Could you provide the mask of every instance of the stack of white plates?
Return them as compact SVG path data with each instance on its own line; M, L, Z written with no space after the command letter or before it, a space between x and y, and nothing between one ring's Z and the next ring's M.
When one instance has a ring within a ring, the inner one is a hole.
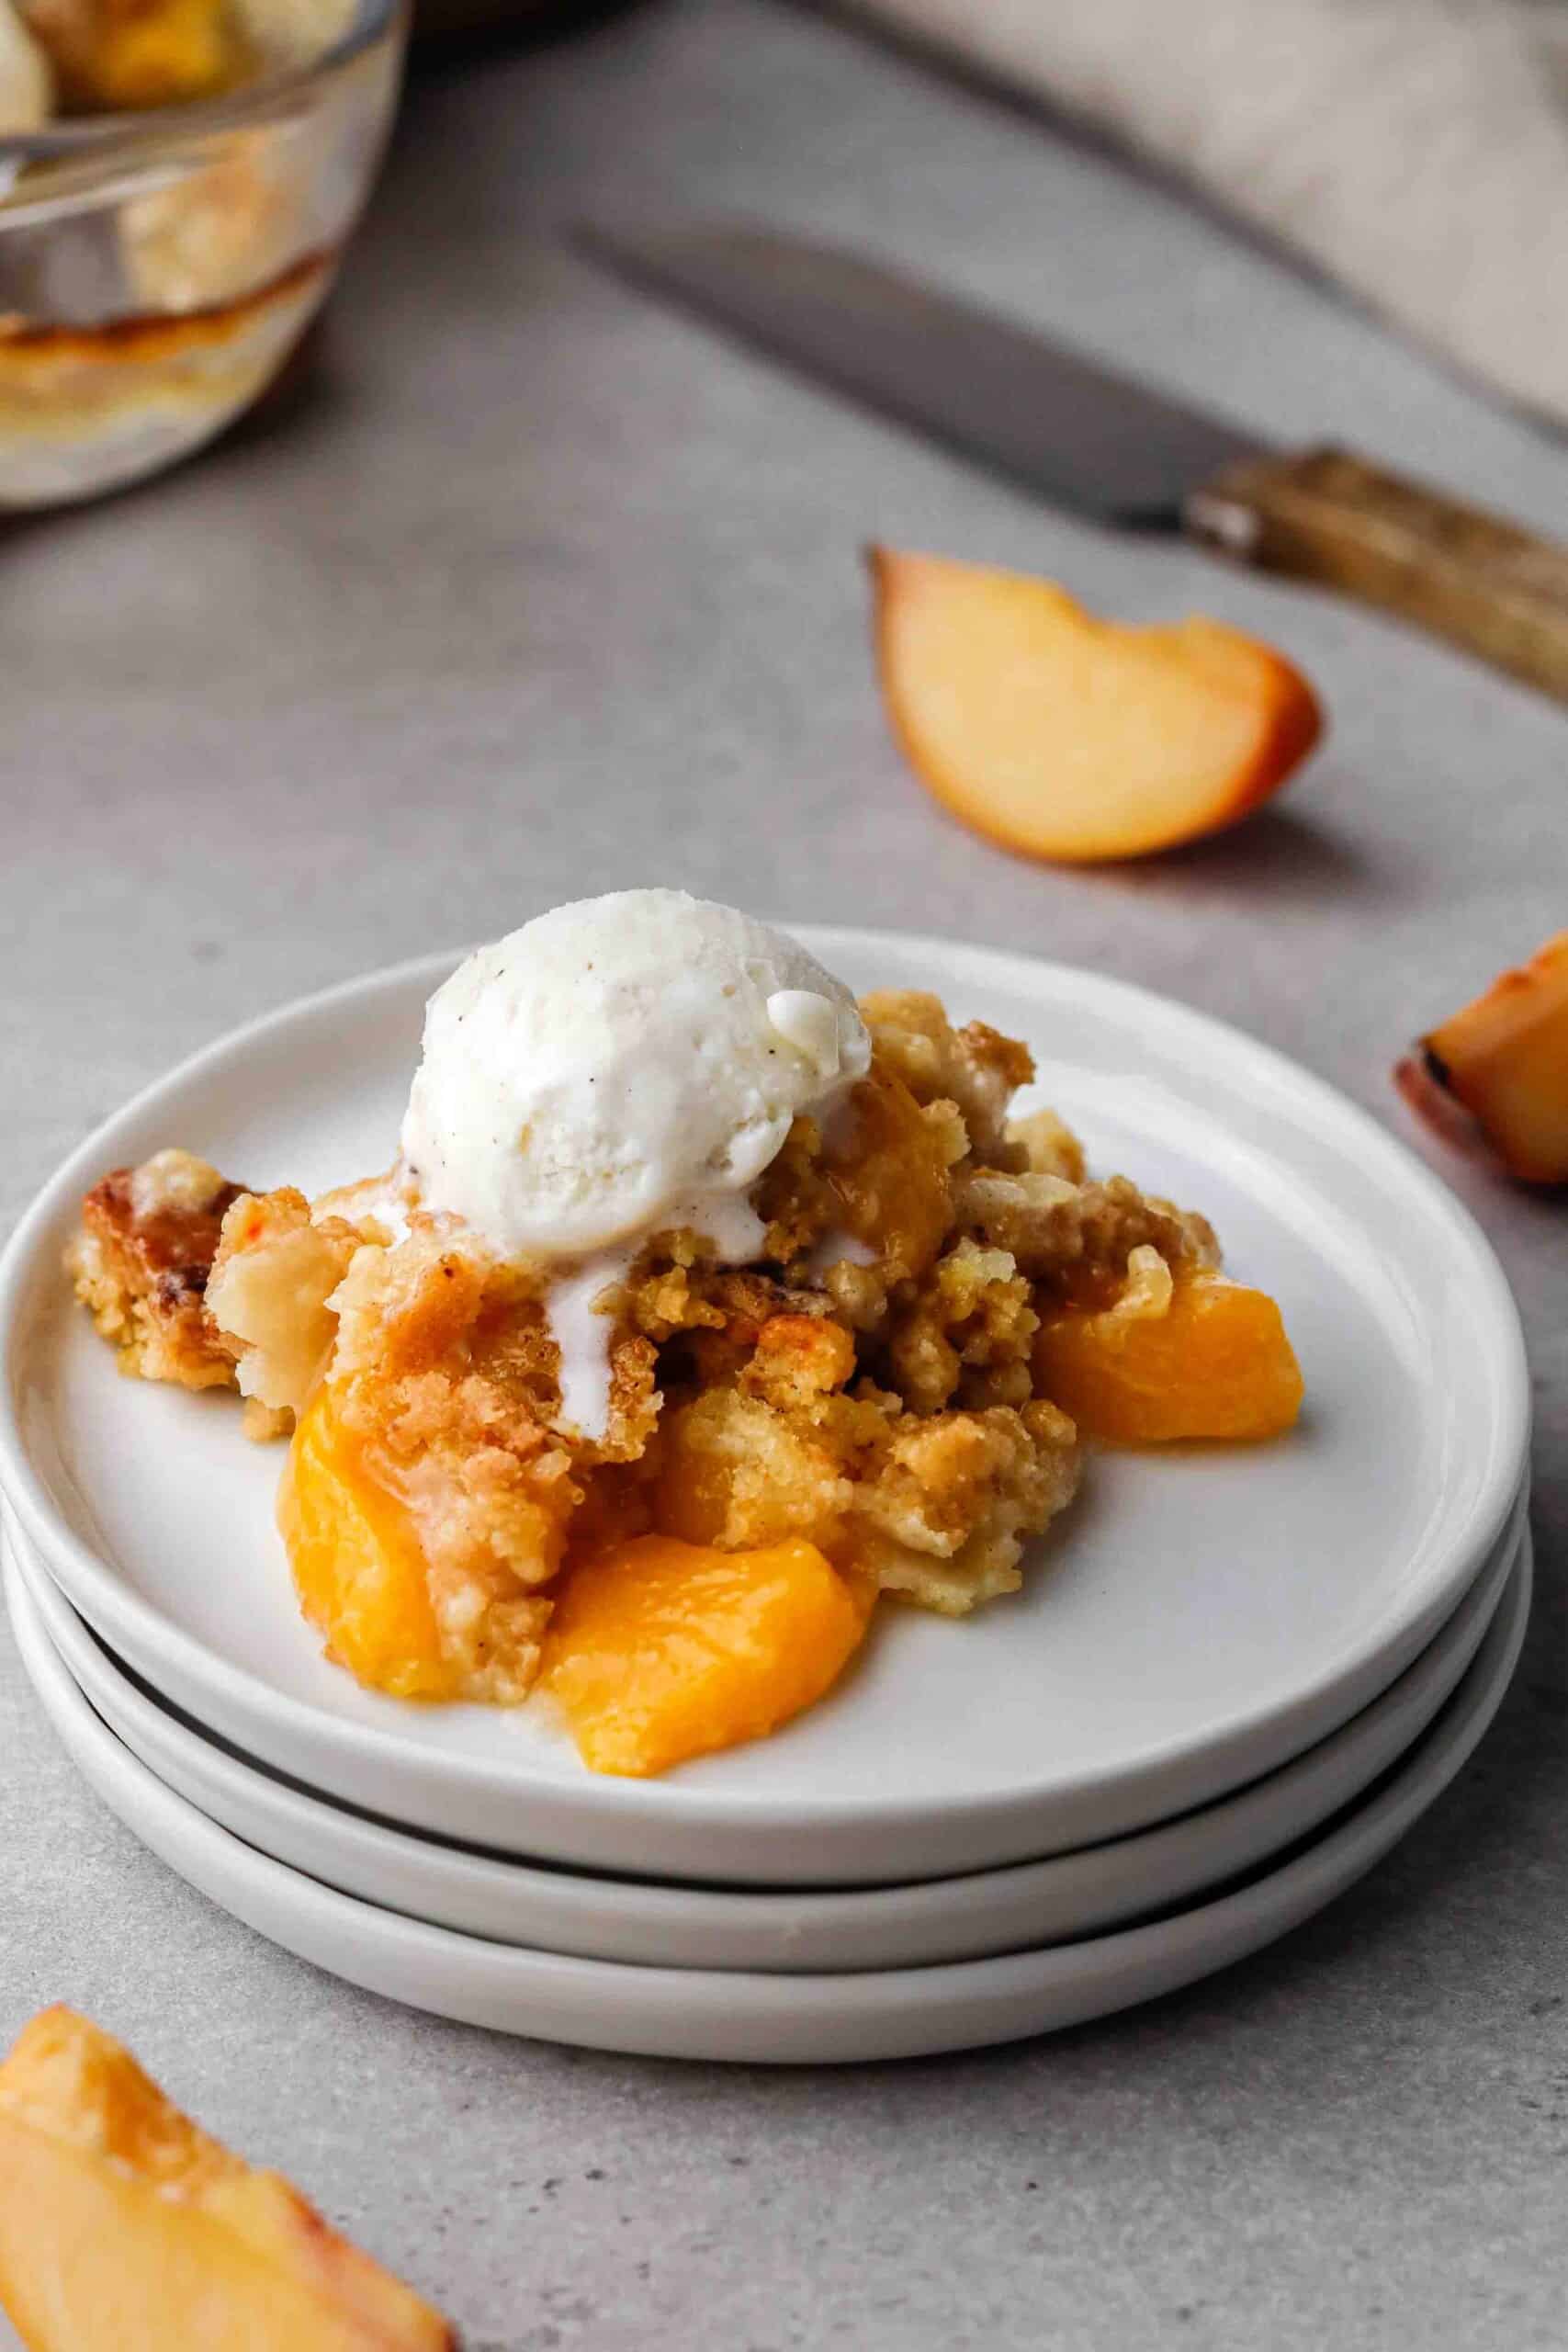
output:
M885 1608L863 1658L828 1701L774 1737L641 1783L592 1777L541 1712L410 1706L364 1691L324 1660L296 1610L270 1510L277 1453L245 1445L231 1402L122 1382L67 1295L58 1261L81 1192L107 1168L180 1140L252 1182L324 1186L384 1162L417 1046L421 1005L452 959L392 972L292 1009L218 1046L130 1105L60 1171L20 1229L0 1271L0 1448L12 1623L45 1712L103 1798L174 1868L250 1925L322 1966L402 2001L504 2030L621 2050L742 2060L852 2060L954 2049L1043 2030L1130 2005L1224 1966L1292 1927L1373 1866L1461 1767L1495 1712L1517 1656L1529 1600L1527 1383L1516 1312L1487 1245L1445 1190L1363 1115L1300 1070L1234 1033L1145 993L1054 966L886 935L805 934L852 985L936 988L954 1008L1050 1048L1039 1089L1085 1133L1093 1159L1212 1214L1235 1272L1280 1297L1308 1381L1301 1430L1272 1446L1103 1455L1021 1594L958 1625Z

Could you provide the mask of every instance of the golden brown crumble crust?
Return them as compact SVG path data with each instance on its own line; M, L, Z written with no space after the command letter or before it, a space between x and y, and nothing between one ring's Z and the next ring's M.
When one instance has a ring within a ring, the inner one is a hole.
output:
M600 1304L613 1320L609 1426L597 1442L562 1424L547 1269L495 1261L448 1222L413 1212L406 1239L391 1240L383 1181L308 1202L287 1189L256 1197L226 1185L206 1225L181 1227L180 1263L199 1272L175 1304L134 1311L155 1295L149 1235L126 1240L126 1170L88 1196L75 1275L99 1326L145 1377L238 1379L254 1417L286 1426L325 1370L341 1423L373 1476L402 1501L418 1527L444 1650L472 1697L521 1698L536 1672L552 1580L570 1559L649 1529L732 1550L802 1536L902 1599L955 1616L1020 1584L1022 1546L1072 1499L1080 1465L1074 1424L1035 1388L1033 1341L1043 1316L1066 1297L1113 1295L1219 1260L1205 1220L1144 1195L1124 1177L1088 1182L1077 1139L1048 1111L1010 1126L1011 1098L1034 1074L1027 1049L979 1022L954 1029L935 996L898 990L863 1001L874 1048L869 1075L827 1131L803 1117L753 1194L768 1230L761 1266L716 1269L693 1233L662 1235ZM85 1262L107 1235L139 1280L106 1289Z
M116 1347L120 1370L128 1374L197 1389L235 1385L234 1362L205 1314L204 1300L224 1216L242 1190L193 1154L171 1148L140 1166L115 1169L85 1196L81 1228L66 1253L67 1271L99 1334Z

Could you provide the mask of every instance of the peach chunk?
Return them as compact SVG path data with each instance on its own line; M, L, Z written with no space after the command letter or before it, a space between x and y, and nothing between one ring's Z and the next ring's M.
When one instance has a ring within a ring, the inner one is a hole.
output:
M1567 931L1555 934L1526 966L1502 973L1482 995L1419 1041L1416 1052L1396 1069L1396 1081L1411 1104L1454 1141L1484 1143L1522 1181L1550 1184L1568 1182L1568 934Z
M840 1574L813 1544L796 1539L761 1549L727 1553L656 1535L639 1537L591 1557L569 1572L547 1639L542 1682L553 1692L592 1770L627 1776L649 1776L694 1756L762 1736L823 1696L863 1639L874 1595L869 1584Z
M330 1386L321 1385L299 1417L279 1494L278 1520L304 1614L327 1639L329 1653L365 1683L404 1698L444 1699L459 1695L452 1670L444 1660L429 1592L424 1555L412 1523L398 1499L370 1477L337 1417Z
M222 0L29 0L22 11L36 36L51 54L67 109L80 111L145 109L186 103L210 96L240 79L246 67L247 53L237 14Z
M118 2042L70 2010L55 2007L31 2020L0 2069L0 2301L31 2352L455 2352L457 2337L446 2323L412 2290L338 2234L280 2175L250 2168L177 2110Z
M1319 739L1324 719L1310 684L1278 651L1226 626L1200 616L1154 628L1123 626L1091 616L1062 587L1043 580L941 558L874 548L874 632L886 702L895 734L920 781L954 814L1004 846L1047 860L1083 862L1128 858L1168 847L1232 824L1278 789Z
M1118 1306L1097 1312L1070 1306L1045 1320L1035 1340L1037 1383L1089 1437L1115 1442L1156 1443L1185 1440L1256 1440L1274 1436L1294 1425L1303 1397L1303 1379L1276 1303L1260 1292L1210 1276L1177 1281L1164 1313L1132 1314Z

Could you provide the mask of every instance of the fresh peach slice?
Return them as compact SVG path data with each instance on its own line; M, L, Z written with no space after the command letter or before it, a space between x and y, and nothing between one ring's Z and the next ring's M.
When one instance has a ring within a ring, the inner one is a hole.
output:
M1502 973L1481 996L1423 1038L1395 1070L1396 1081L1411 1104L1453 1141L1483 1144L1521 1181L1551 1184L1568 1182L1568 930L1553 936L1526 966Z
M1122 1304L1096 1313L1069 1306L1043 1321L1035 1343L1035 1376L1047 1396L1074 1419L1084 1436L1122 1443L1156 1443L1188 1440L1258 1440L1277 1435L1295 1423L1303 1396L1303 1380L1278 1307L1264 1293L1206 1275L1177 1281L1163 1313L1129 1313Z
M1130 627L1094 618L1054 582L986 567L879 548L870 550L878 660L891 727L918 776L950 810L1004 846L1043 859L1079 862L1131 858L1231 825L1278 789L1317 741L1324 721L1309 684L1280 653L1228 627L1199 616L1164 627Z
M762 1736L823 1696L863 1639L874 1593L868 1582L839 1572L817 1547L799 1539L751 1551L726 1552L653 1534L618 1544L570 1569L547 1638L542 1684L554 1693L591 1770L625 1776L652 1775L691 1757Z
M455 2352L457 2337L445 2321L409 2289L341 2236L278 2174L252 2169L179 2112L117 2041L74 2013L56 2007L31 2020L0 2069L0 2301L31 2352Z

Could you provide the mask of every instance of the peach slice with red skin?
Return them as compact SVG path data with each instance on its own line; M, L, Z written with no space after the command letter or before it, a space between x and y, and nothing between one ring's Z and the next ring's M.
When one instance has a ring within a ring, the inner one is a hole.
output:
M1466 1148L1484 1148L1522 1182L1544 1184L1568 1183L1568 930L1554 935L1526 965L1503 972L1483 994L1418 1041L1415 1051L1396 1067L1395 1081L1413 1107L1450 1140Z
M411 2290L343 2237L278 2174L253 2168L205 2133L170 2102L118 2042L66 2007L51 2007L30 2021L0 2068L0 2301L31 2352L457 2352L451 2327Z
M1220 622L1194 616L1174 624L1135 628L1094 617L1053 582L934 556L870 549L878 669L893 731L919 778L949 810L1003 846L1048 861L1093 862L1131 858L1175 845L1233 824L1277 791L1318 741L1324 723L1319 701L1303 674L1275 650Z

